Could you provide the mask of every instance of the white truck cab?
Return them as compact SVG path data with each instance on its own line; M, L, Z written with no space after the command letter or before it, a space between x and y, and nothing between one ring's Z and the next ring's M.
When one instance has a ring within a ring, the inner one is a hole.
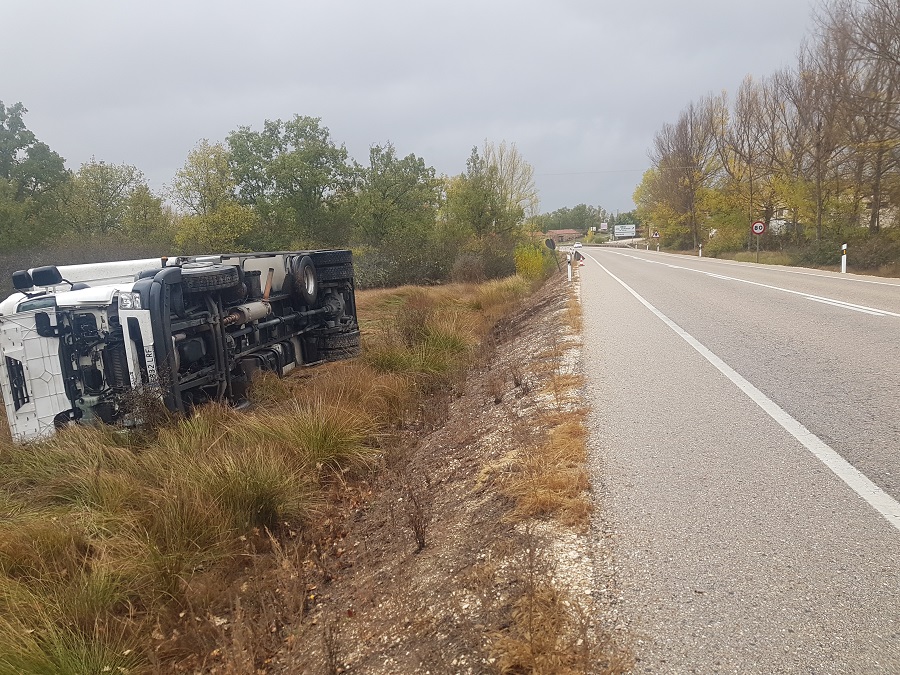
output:
M169 410L180 413L205 400L243 401L252 375L262 369L284 374L298 365L356 356L360 347L351 251L338 250L232 254L122 261L92 265L48 266L13 273L15 292L0 303L0 386L13 438L18 441L36 440L71 422L140 423L131 410L132 392L146 390L159 397Z

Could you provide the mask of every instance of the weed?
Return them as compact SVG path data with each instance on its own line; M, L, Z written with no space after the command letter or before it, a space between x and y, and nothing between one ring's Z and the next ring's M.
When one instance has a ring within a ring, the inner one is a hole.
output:
M421 552L426 546L426 535L429 522L429 516L424 493L416 489L408 481L405 491L405 501L406 515L407 523L413 533L417 545L416 553Z
M591 511L588 495L589 479L585 467L586 455L585 440L587 431L579 418L561 424L550 431L547 439L544 443L525 449L519 454L516 473L505 484L503 489L516 503L508 517L514 521L553 516L566 525L583 527L587 524Z
M581 303L580 303L573 287L570 287L565 311L563 317L566 324L574 333L581 333L583 326L583 317Z
M763 264L782 265L796 265L796 261L791 255L777 251L759 251L758 262ZM731 259L742 262L757 262L757 252L740 251L735 253L731 256L725 255L721 255L718 257L731 257ZM840 247L835 247L838 253L840 253Z
M516 362L509 366L508 371L515 387L518 388L524 386L525 380L524 371L521 364Z
M492 398L495 404L500 404L503 400L506 388L506 379L503 373L494 371L488 378L486 384L489 396Z

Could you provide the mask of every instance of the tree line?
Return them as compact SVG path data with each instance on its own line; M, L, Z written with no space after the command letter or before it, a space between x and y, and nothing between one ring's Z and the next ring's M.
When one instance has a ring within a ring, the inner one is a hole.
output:
M167 187L157 195L137 167L91 159L75 171L68 170L62 157L38 139L25 125L26 108L20 102L6 107L0 100L0 255L23 267L52 262L59 264L128 257L235 251L353 247L356 256L358 277L367 285L435 282L453 278L473 280L515 273L515 248L528 245L526 219L537 215L538 199L533 170L513 143L487 141L470 152L464 172L452 177L440 175L416 154L400 156L392 143L371 145L367 164L355 161L318 118L298 115L289 120L268 120L258 129L243 125L219 142L199 140Z
M800 46L796 64L760 80L746 77L732 98L726 92L689 103L674 122L664 124L655 135L650 152L652 165L633 195L641 217L660 231L665 245L686 250L704 243L707 252L735 251L751 245L750 223L760 219L770 226L763 245L795 252L808 262L829 263L841 254L838 242L850 240L869 257L870 267L900 259L900 233L898 207L900 203L900 5L894 0L831 0L816 13L814 35Z

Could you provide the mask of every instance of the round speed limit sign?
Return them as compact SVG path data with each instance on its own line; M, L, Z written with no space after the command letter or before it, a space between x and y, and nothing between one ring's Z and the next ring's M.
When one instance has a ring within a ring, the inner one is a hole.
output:
M757 221L752 224L752 232L756 235L760 235L764 233L766 229L766 224L761 221Z

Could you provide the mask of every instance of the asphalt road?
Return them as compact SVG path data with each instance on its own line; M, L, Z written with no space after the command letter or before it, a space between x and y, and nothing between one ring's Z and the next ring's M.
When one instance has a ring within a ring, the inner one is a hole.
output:
M900 415L900 281L634 251L586 248L587 264L579 269L584 317L586 387L591 408L593 460L601 517L612 530L620 611L630 628L637 673L900 673Z

